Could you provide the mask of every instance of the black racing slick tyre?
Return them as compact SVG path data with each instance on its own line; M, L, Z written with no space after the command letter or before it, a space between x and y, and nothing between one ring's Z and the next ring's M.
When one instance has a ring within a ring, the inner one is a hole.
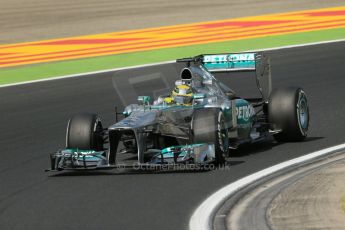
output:
M67 126L66 139L66 148L71 149L91 150L100 151L104 150L103 131L103 127L100 118L95 114L83 113L81 114L77 114L72 117L69 121Z
M223 115L222 111L216 108L210 108L208 109L201 109L194 112L192 123L193 137L193 143L213 143L215 147L215 161L216 165L225 164L225 158L228 154L228 133L225 127L224 115Z
M270 96L268 110L269 121L275 130L279 130L281 131L273 136L277 141L281 142L300 141L304 140L307 136L309 125L309 109L308 104L307 97L303 89L295 87L289 87L285 88L279 88L273 91Z

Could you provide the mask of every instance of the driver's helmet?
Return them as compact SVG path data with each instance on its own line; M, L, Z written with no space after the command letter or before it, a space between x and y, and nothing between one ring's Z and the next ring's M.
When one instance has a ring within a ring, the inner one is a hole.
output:
M192 105L193 97L193 92L191 87L187 85L177 85L174 89L171 94L171 96L174 102L175 103L179 105Z

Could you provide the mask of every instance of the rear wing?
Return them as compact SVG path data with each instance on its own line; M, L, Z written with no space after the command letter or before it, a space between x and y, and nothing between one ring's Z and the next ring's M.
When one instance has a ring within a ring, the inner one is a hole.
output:
M257 84L258 88L262 95L264 101L268 101L268 99L272 89L271 76L270 65L270 61L268 57L262 53L246 52L241 53L215 54L205 54L190 58L177 59L177 62L187 62L188 66L192 63L201 65L211 73L220 72L231 72L246 71L255 72Z

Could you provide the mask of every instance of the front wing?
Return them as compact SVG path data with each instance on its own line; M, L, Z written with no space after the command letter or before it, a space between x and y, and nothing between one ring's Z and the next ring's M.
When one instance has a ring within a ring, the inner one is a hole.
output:
M162 170L179 169L183 168L188 169L199 169L204 166L208 165L214 161L215 157L215 151L214 144L208 144L205 143L201 144L195 144L179 146L172 146L156 152L155 153L148 162L142 163L137 162L131 164L121 163L109 164L109 157L106 151L81 150L75 149L67 149L61 150L55 153L51 154L50 158L51 162L51 168L45 171L78 170L94 170L117 169L135 169ZM180 167L182 165L185 167Z

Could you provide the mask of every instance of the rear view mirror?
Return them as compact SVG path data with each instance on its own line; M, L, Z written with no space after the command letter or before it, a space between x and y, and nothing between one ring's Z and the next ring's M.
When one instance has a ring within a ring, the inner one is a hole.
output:
M138 104L141 105L150 105L151 97L149 96L139 96L138 99Z
M213 83L212 79L206 79L201 82L205 85L212 85Z

